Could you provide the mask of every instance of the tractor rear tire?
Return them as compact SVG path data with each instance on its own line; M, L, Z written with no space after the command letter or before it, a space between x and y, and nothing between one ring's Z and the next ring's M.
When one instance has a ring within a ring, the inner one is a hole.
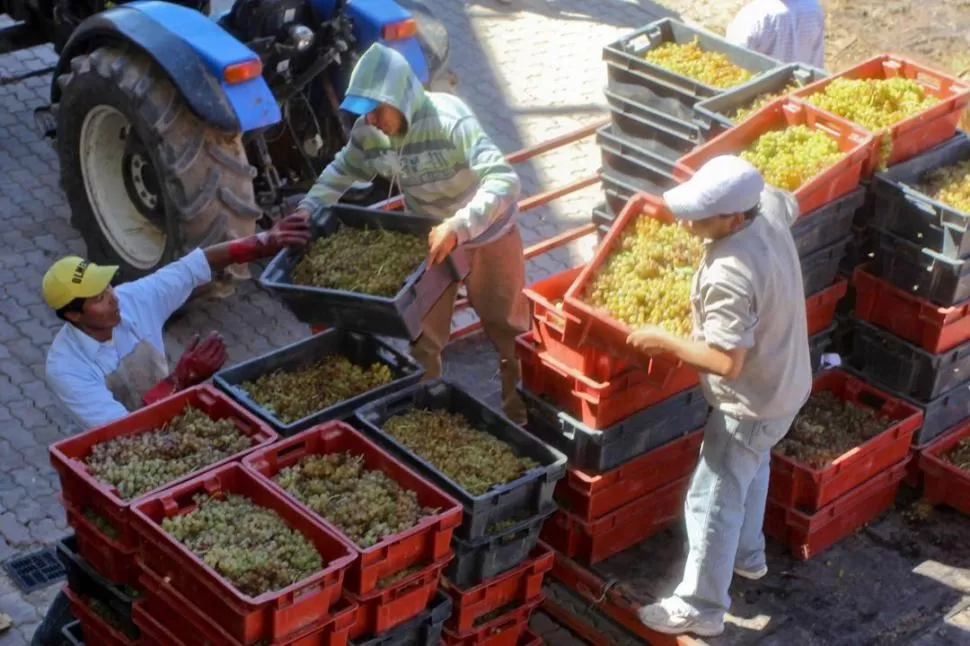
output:
M62 98L58 115L57 142L62 184L72 210L72 224L80 231L87 245L89 260L119 266L121 280L131 280L148 274L194 249L254 233L261 211L255 203L253 181L256 171L248 162L240 133L227 133L210 127L191 111L169 78L148 56L121 46L107 46L72 59L70 72L58 78Z

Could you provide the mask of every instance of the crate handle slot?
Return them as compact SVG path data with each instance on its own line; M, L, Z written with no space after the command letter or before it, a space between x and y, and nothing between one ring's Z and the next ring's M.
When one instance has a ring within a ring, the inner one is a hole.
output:
M199 403L205 406L210 407L214 406L217 402L216 396L215 398L212 392L206 387L198 390L196 396Z
M298 458L304 456L308 451L308 443L306 439L303 439L293 444L279 449L276 453L277 463L283 462L287 458L294 455Z

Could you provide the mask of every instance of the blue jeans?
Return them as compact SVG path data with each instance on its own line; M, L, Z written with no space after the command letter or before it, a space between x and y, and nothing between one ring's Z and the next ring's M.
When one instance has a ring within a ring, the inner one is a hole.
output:
M673 593L703 615L721 617L730 605L729 588L735 566L753 570L765 565L765 539L762 531L768 486L771 448L783 438L791 426L794 416L770 420L739 420L714 409L706 425L699 463L693 475L685 503L685 515L689 552L682 581Z

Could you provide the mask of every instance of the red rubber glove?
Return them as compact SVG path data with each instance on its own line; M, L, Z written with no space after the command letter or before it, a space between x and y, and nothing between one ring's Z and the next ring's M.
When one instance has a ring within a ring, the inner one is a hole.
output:
M309 243L311 236L310 222L306 212L297 212L280 220L268 231L230 242L229 251L231 261L236 264L244 264L255 260L273 255L284 247L302 247Z
M200 343L198 334L194 336L186 350L181 357L173 373L158 383L144 396L143 401L146 406L183 389L200 383L212 375L225 363L227 356L225 345L220 335L213 331Z

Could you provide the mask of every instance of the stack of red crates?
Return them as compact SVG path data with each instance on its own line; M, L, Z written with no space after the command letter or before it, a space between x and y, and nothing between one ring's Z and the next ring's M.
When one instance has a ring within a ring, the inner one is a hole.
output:
M922 424L923 414L918 408L889 394L842 370L830 370L816 376L812 392L830 391L840 400L872 410L887 426L882 433L859 446L855 447L825 466L816 468L785 456L777 449L772 452L770 481L765 519L765 533L788 546L795 557L806 560L816 555L870 521L893 504L899 486L906 474L909 446L914 433Z

